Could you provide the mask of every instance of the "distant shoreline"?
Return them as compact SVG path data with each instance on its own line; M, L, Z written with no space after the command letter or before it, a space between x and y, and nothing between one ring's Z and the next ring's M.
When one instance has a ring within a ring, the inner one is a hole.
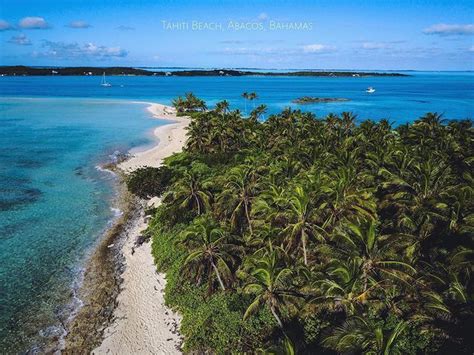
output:
M237 77L242 76L264 76L273 77L278 76L313 77L352 77L356 78L361 77L407 77L411 75L394 72L345 71L331 71L327 70L321 71L312 71L308 70L296 71L274 72L262 70L262 71L237 70L233 69L201 69L166 71L154 71L130 67L50 67L44 68L25 66L0 66L0 76L96 76L104 74L111 76L177 76L182 77L205 76L210 76L214 77L227 76Z

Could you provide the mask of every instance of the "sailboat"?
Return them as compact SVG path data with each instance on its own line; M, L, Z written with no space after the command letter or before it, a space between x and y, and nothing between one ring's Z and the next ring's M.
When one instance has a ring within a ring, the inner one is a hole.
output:
M376 90L372 87L368 87L366 90L367 93L374 93Z
M111 87L112 85L106 81L105 75L105 71L103 74L101 85L103 87Z

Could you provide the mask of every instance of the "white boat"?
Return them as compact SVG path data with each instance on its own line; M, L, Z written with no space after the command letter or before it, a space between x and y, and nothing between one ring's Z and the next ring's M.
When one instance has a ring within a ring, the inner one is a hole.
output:
M372 87L368 87L366 90L367 93L374 93L376 90Z
M106 87L111 87L112 85L106 81L105 75L105 71L103 74L101 85L101 86Z

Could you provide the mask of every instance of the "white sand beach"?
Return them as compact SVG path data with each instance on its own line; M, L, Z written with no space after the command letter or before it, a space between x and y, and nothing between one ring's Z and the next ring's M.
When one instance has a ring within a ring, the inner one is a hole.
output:
M152 113L155 118L171 120L173 123L157 127L154 131L154 135L159 139L159 144L156 146L148 150L134 154L133 157L122 163L118 167L125 171L132 171L140 167L148 166L157 167L161 165L163 159L181 150L186 140L186 128L189 122L189 119L182 117L178 117L174 108L169 106L154 103L150 103L148 110Z
M114 312L114 322L104 331L104 339L101 345L93 351L93 354L179 354L181 341L178 333L180 317L165 306L164 299L165 275L157 273L151 252L151 242L145 243L138 247L135 246L135 240L147 226L143 212L129 234L122 250L125 260L122 289L117 298L118 304ZM152 104L147 108L156 118L172 120L174 122L157 128L153 132L159 140L158 145L146 151L137 153L131 158L118 166L123 170L129 172L140 167L149 166L158 167L164 158L182 149L185 142L186 126L190 123L188 119L176 116L174 108L158 104Z

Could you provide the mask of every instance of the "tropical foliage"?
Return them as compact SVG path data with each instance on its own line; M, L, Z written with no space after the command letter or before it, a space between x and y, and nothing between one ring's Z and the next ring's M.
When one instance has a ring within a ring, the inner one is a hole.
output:
M158 168L148 167L140 168L130 173L127 177L126 181L128 190L134 194L144 199L162 195L165 191L171 181L172 175L171 171L165 165Z
M182 333L185 337L185 350L201 352L341 353L394 354L438 353L472 353L473 305L472 274L474 218L473 129L470 120L444 122L439 115L430 113L412 123L393 128L387 120L356 122L356 117L348 112L319 119L312 114L288 109L260 123L257 113L245 119L224 101L212 110L193 115L184 152L167 159L166 166L173 176L149 230L154 236L154 253L159 269L167 272L166 301L183 313Z
M257 99L258 99L258 97L257 93L253 92L245 92L241 94L245 101L245 114L247 114L247 100L252 102ZM254 104L254 108L255 110L255 106Z
M174 99L172 103L178 113L189 113L194 112L203 111L207 109L205 102L197 97L193 93L189 92L183 97L180 96Z

